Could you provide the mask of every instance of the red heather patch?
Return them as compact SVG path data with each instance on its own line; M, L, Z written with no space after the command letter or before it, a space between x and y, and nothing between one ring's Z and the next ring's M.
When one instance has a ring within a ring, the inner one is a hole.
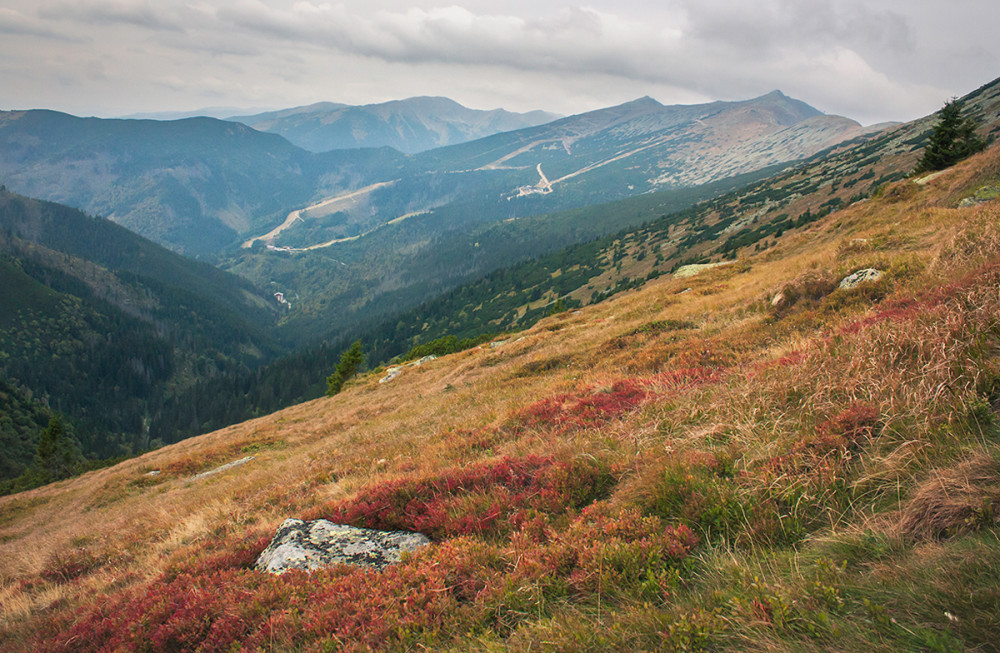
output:
M792 367L800 365L804 363L808 357L806 350L795 350L781 357L774 359L757 362L750 369L748 376L752 378L759 373L770 369Z
M41 578L49 582L66 583L89 574L103 565L107 561L101 559L94 553L83 550L75 550L63 555L58 555L49 560L47 566L38 574Z
M522 458L505 458L495 462L448 470L438 476L418 480L402 479L385 482L366 489L350 500L334 504L317 512L333 521L371 528L420 531L437 540L458 535L509 533L512 515L524 511L558 514L578 509L605 495L614 481L606 466L592 459L579 458L568 461L559 461L551 457L527 456Z
M274 576L245 569L228 569L205 574L166 575L139 589L119 592L78 613L73 623L39 636L30 649L42 651L196 651L215 652L238 650L419 650L451 647L450 633L493 633L502 637L547 605L575 600L594 601L596 594L618 593L634 600L662 600L672 576L698 541L688 528L666 526L656 517L645 517L633 510L612 514L605 504L589 508L560 532L538 517L505 544L491 544L471 537L451 540L425 550L399 566L376 572L341 566L309 573L295 572Z
M712 366L699 366L672 370L660 373L651 378L647 383L653 385L660 386L673 391L685 390L717 382L721 380L723 373L723 368Z
M646 400L649 394L645 387L649 385L648 380L634 379L624 379L615 382L610 389L585 395L566 393L547 398L530 405L519 413L516 419L522 425L532 427L552 427L562 430L569 430L591 426L608 421L635 408Z
M809 442L802 443L804 448L822 451L832 451L836 450L845 451L856 448L864 439L871 439L881 416L879 411L871 405L863 403L853 403L846 409L818 426L816 438Z
M839 333L847 335L857 333L863 329L880 323L895 323L913 320L922 313L937 305L937 302L924 300L919 301L912 297L908 297L883 303L879 310L871 315L851 322L840 328Z
M693 367L667 371L648 378L630 378L618 380L607 390L585 394L577 393L564 393L547 398L530 405L516 415L515 421L523 426L553 428L559 433L593 426L607 422L633 410L658 394L653 388L665 391L677 392L717 382L722 378L723 369L716 367Z
M854 403L830 419L821 423L814 434L796 442L789 452L759 462L754 470L742 470L740 475L744 477L774 478L789 474L808 474L816 477L835 476L838 468L849 457L849 453L859 447L863 442L874 437L881 415L877 409L866 403Z

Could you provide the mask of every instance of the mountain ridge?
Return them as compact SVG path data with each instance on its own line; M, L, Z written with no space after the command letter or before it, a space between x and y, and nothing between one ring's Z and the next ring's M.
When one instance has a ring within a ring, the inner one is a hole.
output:
M246 124L260 131L280 134L297 146L312 152L387 146L408 154L484 137L499 132L508 131L551 121L557 115L538 110L525 113L510 112L503 109L485 110L470 109L449 98L430 96L417 96L405 99L364 105L350 105L326 102L252 115L231 116L226 119Z

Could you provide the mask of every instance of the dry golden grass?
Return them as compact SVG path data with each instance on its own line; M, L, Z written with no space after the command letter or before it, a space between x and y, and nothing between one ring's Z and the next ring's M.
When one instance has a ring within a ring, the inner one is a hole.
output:
M932 471L929 478L919 485L903 509L897 528L903 536L917 540L939 539L958 535L1000 523L1000 463L987 453L975 454L952 467Z

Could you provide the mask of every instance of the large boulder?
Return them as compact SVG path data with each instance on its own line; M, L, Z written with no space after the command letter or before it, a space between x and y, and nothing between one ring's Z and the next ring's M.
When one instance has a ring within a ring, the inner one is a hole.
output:
M336 564L348 564L375 569L380 569L399 562L404 551L411 552L430 544L430 540L420 533L401 531L382 531L337 524L324 520L307 521L291 518L284 521L268 546L258 558L255 566L257 570L280 574L293 568L309 571Z

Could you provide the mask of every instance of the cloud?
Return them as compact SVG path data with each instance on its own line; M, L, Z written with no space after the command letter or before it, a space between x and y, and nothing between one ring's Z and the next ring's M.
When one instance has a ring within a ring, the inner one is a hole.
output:
M98 0L93 2L78 0L71 2L59 2L42 5L38 11L39 17L51 21L70 21L79 24L103 26L115 24L134 26L156 31L182 31L186 28L179 18L170 16L160 8L154 7L153 3L142 0Z
M688 17L692 39L715 44L734 44L746 53L761 52L793 46L806 50L836 45L856 46L863 45L912 50L913 40L907 18L898 12L873 9L870 4L840 0L761 0L751 3L738 3L722 0L684 0L682 5Z
M38 19L10 8L0 8L0 34L6 34L16 36L25 36L66 41L79 41L79 38L53 29Z
M872 62L878 48L904 51L914 48L908 20L894 11L872 9L862 4L819 0L805 4L795 0L770 0L754 4L709 0L684 0L659 8L653 21L581 7L569 7L533 18L500 13L477 13L465 7L451 6L364 12L341 5L303 1L279 8L258 0L243 0L218 10L216 17L228 29L287 45L405 65L438 64L457 68L488 67L563 77L605 75L644 84L682 89L708 97L740 98L777 88L818 90L820 99L830 98L829 88L843 88L845 80L854 80L853 91L875 91L892 106L906 90L878 72ZM847 103L829 102L834 107L848 107Z
M477 98L481 106L496 106L501 100L514 109L546 108L566 113L587 110L648 94L668 103L715 99L743 99L778 88L826 110L865 120L912 117L936 108L947 96L963 92L995 73L998 49L991 27L1000 17L988 0L957 0L962 14L980 18L972 24L947 7L902 0L666 0L655 4L636 0L589 0L588 6L560 6L529 0L465 0L462 5L423 0L113 0L5 0L10 9L0 9L0 33L13 36L0 44L0 57L29 62L41 97L46 75L73 76L73 58L104 61L106 80L92 96L163 101L151 85L149 95L113 91L116 84L133 91L146 79L177 79L173 102L232 94L227 103L273 104L334 100L360 103L403 97L408 93ZM46 71L47 51L32 41L62 38L82 34L86 43L62 50L71 64Z

